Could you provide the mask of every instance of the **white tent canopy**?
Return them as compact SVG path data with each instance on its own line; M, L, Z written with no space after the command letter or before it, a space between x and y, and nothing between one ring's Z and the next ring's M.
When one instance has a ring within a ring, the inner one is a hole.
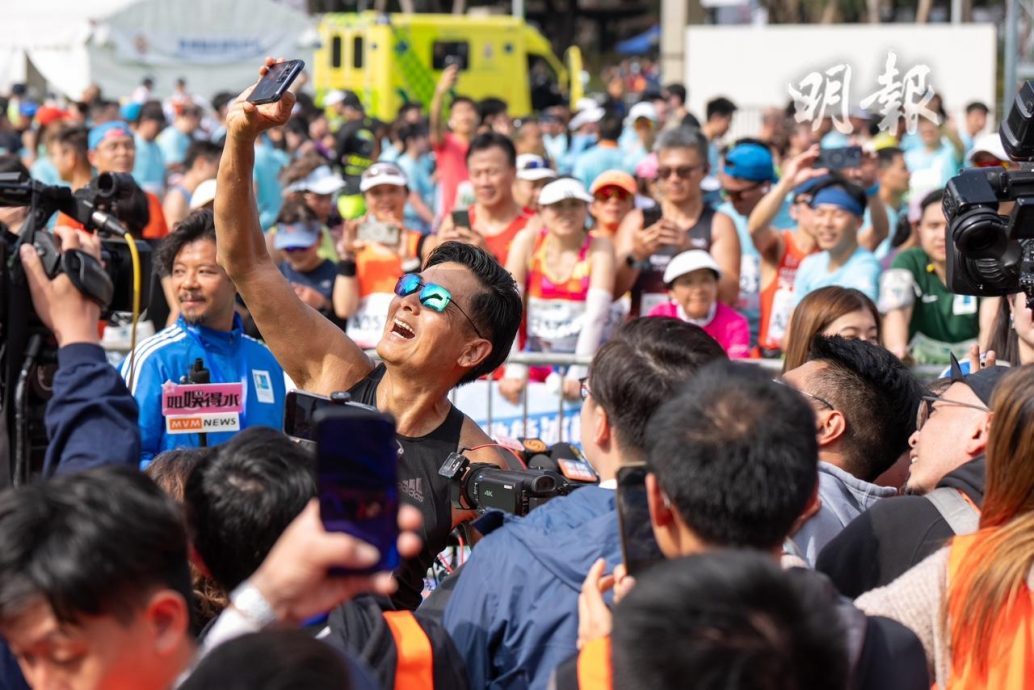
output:
M0 37L0 91L31 76L32 66L46 81L50 90L76 99L90 83L98 83L109 98L129 95L146 74L155 77L157 94L168 95L176 78L185 77L191 91L208 98L219 90L239 90L256 78L256 70L265 56L300 57L310 62L312 49L301 44L315 23L307 15L270 0L105 0L32 0L7 7Z

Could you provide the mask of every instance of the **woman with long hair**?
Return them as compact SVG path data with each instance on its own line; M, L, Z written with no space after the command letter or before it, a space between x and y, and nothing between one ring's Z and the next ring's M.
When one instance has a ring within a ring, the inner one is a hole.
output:
M1034 567L1034 367L1024 366L1008 373L998 385L991 402L993 413L986 455L987 482L977 533L959 536L889 585L863 595L855 603L868 614L893 618L911 628L920 637L935 672L937 686L945 690L983 688L1034 688L1034 596L1030 590ZM938 406L954 404L944 399L920 408L920 414L936 414Z
M999 363L1006 363L1013 366L1028 364L1034 364L1034 320L1031 309L1027 307L1025 292L998 298L998 308L990 332L987 348L989 354L994 353Z
M804 297L794 310L784 341L784 357L783 372L797 368L806 362L815 336L821 335L880 342L880 320L876 306L866 295L856 289L828 286L814 291Z

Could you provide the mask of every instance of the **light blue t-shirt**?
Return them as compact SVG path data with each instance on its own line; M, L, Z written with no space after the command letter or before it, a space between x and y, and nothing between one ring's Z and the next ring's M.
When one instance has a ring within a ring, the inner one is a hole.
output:
M30 169L30 174L32 178L47 185L69 187L70 185L61 179L59 174L50 158L45 155L40 155L33 164Z
M592 183L599 175L608 170L620 170L630 173L634 173L634 166L630 168L628 164L629 160L628 154L619 147L596 145L581 154L575 159L572 172L573 177L582 182L586 189L590 188Z
M289 160L284 153L275 149L263 139L255 148L254 178L256 187L256 198L260 216L260 224L264 231L269 229L275 222L281 208L283 200L279 176L283 168L288 164Z
M954 148L946 142L942 142L941 146L934 151L930 151L924 145L905 152L905 162L911 175L911 185L913 192L921 194L944 186L959 170L959 163Z
M797 271L794 284L794 299L796 305L808 294L820 288L830 286L838 286L857 289L875 302L878 297L879 278L881 271L881 266L873 254L864 248L858 247L845 264L835 271L829 272L830 256L828 250L806 257L801 263Z
M157 138L166 165L177 165L183 163L186 155L187 150L192 140L190 136L184 133L172 126L168 126L162 131Z
M146 191L159 195L164 191L166 172L164 154L156 141L148 141L136 134L135 139L136 152L135 157L135 162L132 174L137 183Z
M414 159L406 153L397 158L396 162L399 167L406 175L411 193L415 191L428 208L433 208L435 193L435 185L422 159ZM404 221L406 226L426 234L430 231L430 226L416 212L411 203L407 202L404 214Z

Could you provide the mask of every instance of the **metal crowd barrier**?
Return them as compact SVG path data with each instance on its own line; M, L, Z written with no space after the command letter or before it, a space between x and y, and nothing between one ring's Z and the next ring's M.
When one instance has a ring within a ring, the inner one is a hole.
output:
M593 357L568 354L519 352L511 354L506 361L507 364L519 364L528 366L557 367L564 369L568 367L581 365L589 366ZM745 359L739 361L759 366L777 377L782 372L783 359ZM911 369L921 380L930 381L939 377L946 367L938 365L916 365ZM565 405L573 402L565 400L561 389L557 393L558 441L564 441L564 421ZM495 420L492 390L497 382L493 380L487 380L489 394L486 401L487 415L487 426L490 430ZM523 436L528 437L528 398L529 390L527 385L522 393L522 418ZM455 388L449 397L453 403L457 403L457 391ZM579 439L566 439L575 442Z

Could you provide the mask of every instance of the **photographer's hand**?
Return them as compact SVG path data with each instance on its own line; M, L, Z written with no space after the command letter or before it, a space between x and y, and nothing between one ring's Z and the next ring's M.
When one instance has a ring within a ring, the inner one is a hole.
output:
M308 618L327 611L360 593L367 592L389 595L396 589L396 582L390 572L342 577L329 575L330 568L366 568L377 562L378 554L373 547L347 534L326 531L321 523L318 503L314 498L283 533L259 568L249 580L261 593L274 611L279 622L295 625ZM422 523L420 512L409 506L401 506L399 512L399 528L398 549L401 557L408 558L418 554L422 542L417 535Z
M39 257L31 244L22 244L20 256L29 286L34 307L39 317L46 327L54 333L58 346L62 347L74 343L99 344L97 325L100 319L100 307L77 289L66 275L62 274L53 279L47 277ZM100 239L96 236L67 227L55 228L55 235L59 239L62 251L79 249L100 260Z

